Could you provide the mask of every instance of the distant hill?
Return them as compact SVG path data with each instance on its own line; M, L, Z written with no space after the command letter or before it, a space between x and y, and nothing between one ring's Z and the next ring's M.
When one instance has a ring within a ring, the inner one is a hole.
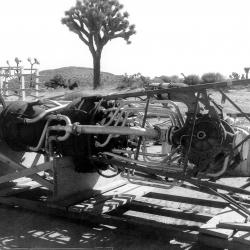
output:
M43 83L49 80L55 76L55 75L60 74L66 81L69 79L78 79L80 82L81 87L88 87L93 85L93 69L89 68L82 67L78 67L70 66L71 67L66 67L55 69L44 70L40 71L40 82ZM118 85L121 81L122 80L122 76L118 75L113 75L115 74L105 72L101 72L101 82L103 86L110 86L114 87Z

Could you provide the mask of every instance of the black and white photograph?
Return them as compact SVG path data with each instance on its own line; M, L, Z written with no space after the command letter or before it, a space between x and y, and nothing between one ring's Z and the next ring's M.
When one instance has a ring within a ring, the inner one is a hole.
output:
M0 249L31 250L204 250L250 250L250 2L246 0L40 0L0 0L0 243Z

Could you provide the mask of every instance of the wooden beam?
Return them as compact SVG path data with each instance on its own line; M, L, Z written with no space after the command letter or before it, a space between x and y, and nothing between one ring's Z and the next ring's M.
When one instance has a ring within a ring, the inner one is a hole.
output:
M78 211L68 211L65 207L56 208L45 203L45 202L22 199L14 197L0 197L0 203L9 206L18 206L39 213L48 214L73 220L79 223L82 221L86 223L109 225L115 226L121 228L133 230L137 230L145 232L152 234L162 232L166 233L166 229L168 235L172 234L177 239L183 239L191 241L195 241L198 239L198 235L197 231L192 231L183 229L182 227L174 226L158 222L154 222L144 219L139 218L135 220L135 218L127 218L112 216L105 214L98 214Z
M144 196L140 198L137 198L131 202L128 206L130 210L134 210L140 212L153 214L163 216L178 218L180 219L193 221L200 222L207 222L212 216L208 214L203 213L199 213L191 211L183 210L181 209L171 208L164 206L157 205L145 202Z
M229 238L233 235L234 231L233 229L229 229L217 228L217 226L219 223L226 222L230 222L241 223L245 222L245 217L234 211L230 208L228 207L224 209L221 212L215 216L205 224L201 226L200 231L202 233L203 233L214 236L227 239L228 238Z
M195 198L191 197L183 196L168 194L159 193L153 192L149 192L149 193L144 196L146 197L155 199L164 200L178 202L186 203L191 204L203 206L206 206L220 208L226 208L224 207L228 205L228 203L223 201L217 200L207 199Z
M226 222L222 222L217 224L217 228L221 228L228 229L237 230L250 232L250 225L249 221L248 223L234 223Z
M19 178L29 176L39 172L44 171L50 169L54 168L53 167L51 163L52 162L46 162L46 163L35 166L31 168L27 168L22 170L18 172L13 173L5 175L0 177L0 184L3 183L10 181L12 181Z
M238 242L242 243L246 245L246 248L244 249L250 249L250 232L245 230L246 231L238 231L233 237L233 242Z
M93 199L92 198L83 202L79 204L77 204L68 208L69 211L76 211L89 212L99 214L107 213L112 211L119 207L131 202L133 200L137 197L139 197L143 195L148 192L151 188L143 186L139 186L134 184L128 184L116 190L116 194L112 191L105 193L107 194L100 195Z
M8 157L0 152L0 161L4 163L10 167L16 170L23 170L27 169L26 167L12 160ZM29 175L30 178L39 183L43 186L49 189L49 190L53 190L53 184L50 182L46 180L37 174L36 174Z
M37 188L41 186L41 184L38 184L40 183L34 181L30 181L30 182L25 183L25 185L21 185L17 184L16 186L2 189L0 191L0 196L8 196L17 194L22 193L26 191L31 190Z
M224 239L203 234L200 234L198 240L198 241L204 245L217 249L221 249L238 250L247 250L248 248L248 246L244 244L242 244L238 242L233 241L233 239ZM208 249L205 246L204 247L204 249ZM201 249L203 249L202 247Z

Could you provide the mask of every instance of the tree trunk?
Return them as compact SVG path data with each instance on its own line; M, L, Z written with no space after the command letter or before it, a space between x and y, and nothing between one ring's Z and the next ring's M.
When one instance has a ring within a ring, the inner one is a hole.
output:
M93 56L93 89L96 89L100 87L101 85L101 74L100 65L101 55L99 54L100 55L96 54L98 55Z

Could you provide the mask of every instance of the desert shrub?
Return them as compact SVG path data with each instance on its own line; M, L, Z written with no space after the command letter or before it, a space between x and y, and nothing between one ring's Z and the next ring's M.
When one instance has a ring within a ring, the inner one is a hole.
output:
M80 80L76 78L71 78L67 80L67 86L70 90L74 90L74 89L79 87L80 85Z
M54 82L57 86L64 87L66 86L66 81L64 77L62 75L58 74L56 75L52 78L52 82L53 80Z
M125 73L122 78L121 82L118 84L117 89L119 89L119 90L128 88L132 89L139 88L143 87L144 83L144 82L146 78L144 77L139 73L133 74L134 75L129 75Z
M182 78L181 80L177 75L167 76L164 75L159 77L163 82L168 83L177 83L182 82Z
M44 87L53 88L62 87L66 88L67 87L66 82L66 81L62 75L58 74L56 75L44 84L46 86Z
M222 74L218 73L208 72L210 73L207 73L203 74L201 78L203 83L209 83L220 82L224 80L224 78Z
M201 83L201 80L199 76L194 74L190 74L192 75L189 75L185 77L183 82L188 85L196 85Z
M229 74L229 78L233 80L239 80L241 78L240 74L239 74L236 72L232 72L230 76Z

